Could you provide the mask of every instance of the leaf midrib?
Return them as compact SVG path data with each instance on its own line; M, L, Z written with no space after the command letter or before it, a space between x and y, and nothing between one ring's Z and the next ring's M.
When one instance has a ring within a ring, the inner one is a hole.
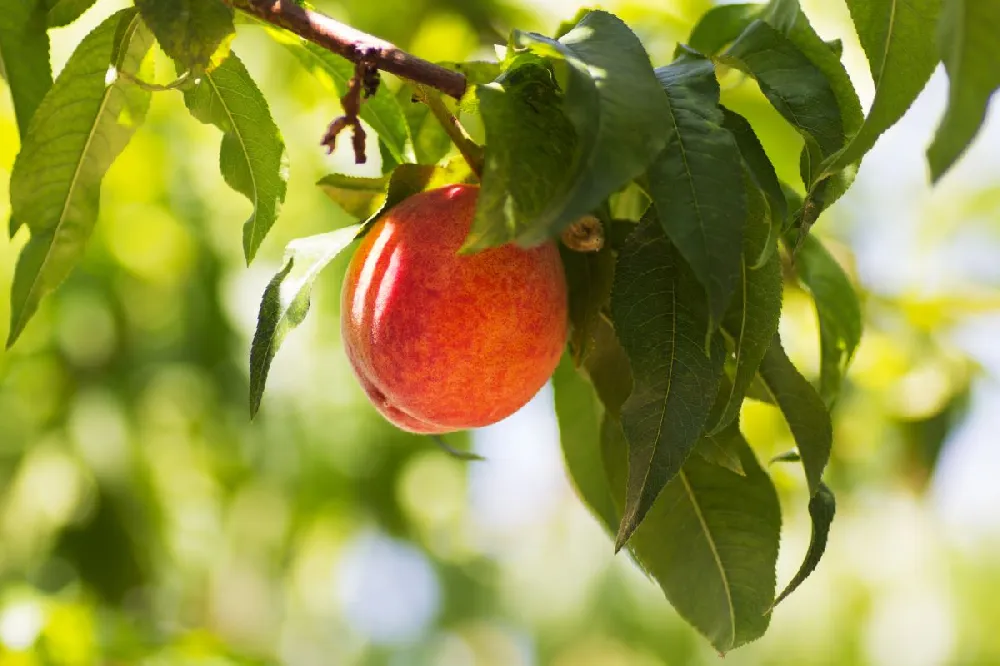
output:
M692 505L693 510L701 526L719 572L723 585L729 613L730 628L729 641L730 646L735 643L736 633L736 624L735 611L729 581L716 544L694 492L685 472L681 470L678 475L684 486Z
M255 173L245 141L236 123L236 119L226 102L225 98L221 95L219 86L217 85L211 72L206 72L205 76L212 88L214 94L228 118L232 133L237 137L248 166L247 171L249 175L253 189L253 203L254 209L252 215L253 219L249 250L258 246L262 239L258 240L257 235L259 226L258 222L259 218L258 213L260 196Z
M39 282L52 256L52 248L55 244L55 239L65 221L68 210L78 184L85 157L89 152L93 139L112 93L121 79L117 79L114 83L106 86L97 113L79 157L65 197L63 206L55 226L51 229L52 241L24 299L25 305L31 301ZM137 12L128 26L124 40L125 45L123 49L123 59L131 45L138 19ZM22 308L20 314L15 323L11 328L11 332L20 331L27 322L26 317L30 317L28 308ZM109 63L109 67L114 66L113 62Z

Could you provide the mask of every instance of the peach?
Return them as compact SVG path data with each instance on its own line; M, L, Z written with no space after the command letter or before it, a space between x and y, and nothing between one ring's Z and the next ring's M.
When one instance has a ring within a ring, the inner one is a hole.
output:
M441 433L489 425L517 411L539 391L557 366L567 337L567 288L557 246L550 242L529 249L510 244L471 254L458 254L472 223L479 187L470 185L454 185L414 195L389 210L365 235L349 265L342 292L342 335L348 358L367 396L382 415L401 429L417 433Z

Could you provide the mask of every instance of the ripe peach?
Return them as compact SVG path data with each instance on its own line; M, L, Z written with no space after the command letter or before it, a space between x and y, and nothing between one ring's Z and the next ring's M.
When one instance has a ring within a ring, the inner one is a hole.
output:
M528 249L510 244L469 255L456 254L471 228L479 187L469 185L455 185L414 195L388 211L362 240L350 264L342 292L342 335L348 358L368 398L387 419L404 430L419 433L442 433L492 424L518 410L541 388L557 366L567 336L567 298L565 278L557 247L552 242Z

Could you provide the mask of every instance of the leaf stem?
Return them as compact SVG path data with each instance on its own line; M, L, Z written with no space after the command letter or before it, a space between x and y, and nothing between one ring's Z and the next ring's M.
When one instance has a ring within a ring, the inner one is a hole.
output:
M452 114L436 91L425 85L415 84L418 99L426 105L463 156L470 168L477 177L481 179L483 170L484 156L483 148L474 141L456 117Z
M299 6L294 0L222 0L228 5L295 34L353 62L357 63L366 58L370 58L375 67L409 80L435 89L456 99L460 99L466 91L467 81L463 74L416 57L385 41L337 21L322 13Z

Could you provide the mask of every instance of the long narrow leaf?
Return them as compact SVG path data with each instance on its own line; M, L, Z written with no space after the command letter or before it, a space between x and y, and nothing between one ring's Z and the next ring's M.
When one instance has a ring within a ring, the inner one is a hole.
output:
M145 116L151 95L120 76L106 84L117 39L123 39L118 66L136 74L153 40L133 10L122 10L107 19L81 42L30 121L28 133L11 175L11 196L12 218L30 228L32 238L22 250L15 272L11 296L11 323L7 347L14 343L46 294L57 288L79 260L98 216L101 180Z

